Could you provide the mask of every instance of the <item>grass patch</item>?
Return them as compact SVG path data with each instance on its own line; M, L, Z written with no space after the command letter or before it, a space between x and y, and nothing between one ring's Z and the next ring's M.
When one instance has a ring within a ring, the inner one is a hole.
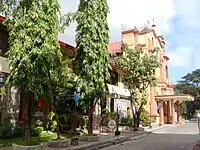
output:
M45 131L43 132L42 132L40 136L36 137L30 137L30 146L33 145L39 145L40 143L47 142L50 140L58 139L57 138L57 134L55 133ZM18 145L22 145L24 144L23 139L23 137L15 137L11 138L5 139L0 139L0 148L3 147L7 147L12 146L13 142L14 143ZM67 139L72 137L71 135L67 134L62 134L61 132L61 138L63 139Z
M7 147L12 146L13 142L14 143L18 145L22 145L24 144L23 139L23 137L12 137L14 138L4 139L0 139L0 147ZM50 138L35 137L31 137L30 140L30 145L38 145L43 142L47 142L49 139Z

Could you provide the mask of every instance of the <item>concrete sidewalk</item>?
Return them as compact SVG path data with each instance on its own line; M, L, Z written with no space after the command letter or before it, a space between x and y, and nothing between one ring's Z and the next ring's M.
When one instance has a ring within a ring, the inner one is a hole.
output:
M112 144L117 144L132 140L136 140L142 138L146 136L152 132L163 128L172 127L176 125L172 125L168 124L161 126L157 126L159 125L153 124L151 129L148 127L144 127L144 131L136 132L128 130L121 131L121 135L116 137L113 134L112 137L110 133L100 133L100 141L96 142L79 142L79 146L64 148L58 148L61 150L83 150L100 149L106 147L114 145ZM57 148L50 148L46 146L44 146L44 150L57 150ZM0 150L12 150L12 147L8 147L6 148L0 148Z
M79 146L66 148L65 150L86 150L99 149L114 145L115 144L123 143L123 142L131 140L136 140L144 137L148 135L147 132L144 131L140 132L126 131L128 132L121 132L121 135L113 138L111 138L111 135L103 135L105 136L101 135L100 137L100 141L96 142L80 142L80 145Z
M108 146L112 146L113 144L117 144L130 140L136 140L141 138L147 136L147 132L138 132L129 131L125 132L121 132L121 135L116 137L113 134L111 138L111 134L105 135L100 135L100 141L96 142L84 142L80 141L79 144L79 146L72 147L72 146L65 148L53 148L47 147L47 144L44 144L44 150L76 150L88 150L96 148L98 149L103 148ZM0 148L0 150L11 150L14 148L10 147L6 147L4 148Z
M162 129L170 127L178 126L181 124L165 124L161 126L160 126L157 124L152 124L152 128L146 127L144 127L144 130L147 132L151 132ZM188 122L188 120L186 120L182 119L182 124L185 124L183 123Z

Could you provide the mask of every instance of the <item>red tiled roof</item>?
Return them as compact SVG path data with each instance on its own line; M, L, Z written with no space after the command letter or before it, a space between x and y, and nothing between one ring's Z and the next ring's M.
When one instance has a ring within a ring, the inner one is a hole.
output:
M108 49L109 53L114 53L119 52L117 53L121 52L121 48L122 42L112 42L114 43L111 43L108 45Z
M3 22L5 19L3 16L0 16L0 22Z
M75 47L72 46L68 44L61 41L59 41L60 46L63 47L67 48L73 51L76 51Z

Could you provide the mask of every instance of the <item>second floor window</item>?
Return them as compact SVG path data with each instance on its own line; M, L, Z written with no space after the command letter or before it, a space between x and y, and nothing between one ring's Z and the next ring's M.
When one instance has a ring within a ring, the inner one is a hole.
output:
M118 84L118 73L112 71L111 73L110 71L111 81L110 79L110 84L115 85L117 86Z

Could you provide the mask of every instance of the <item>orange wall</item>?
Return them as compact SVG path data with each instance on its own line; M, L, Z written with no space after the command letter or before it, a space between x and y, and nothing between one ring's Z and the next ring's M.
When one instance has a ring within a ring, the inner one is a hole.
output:
M126 32L122 33L122 39L124 43L125 43L132 48L139 44L144 45L146 45L143 47L146 52L148 52L149 49L153 49L153 48L157 47L161 50L158 53L159 60L162 65L162 67L161 68L157 68L156 71L155 75L157 79L157 86L155 87L150 87L147 89L149 97L148 100L147 104L145 107L151 114L152 115L156 115L157 111L156 109L157 107L157 103L155 100L154 96L159 95L169 95L173 94L173 89L169 87L169 80L167 76L167 69L165 68L168 68L168 61L165 56L165 46L164 44L160 44L159 40L162 40L161 35L157 27L153 27L151 32L148 32L144 34L138 34L138 32Z

